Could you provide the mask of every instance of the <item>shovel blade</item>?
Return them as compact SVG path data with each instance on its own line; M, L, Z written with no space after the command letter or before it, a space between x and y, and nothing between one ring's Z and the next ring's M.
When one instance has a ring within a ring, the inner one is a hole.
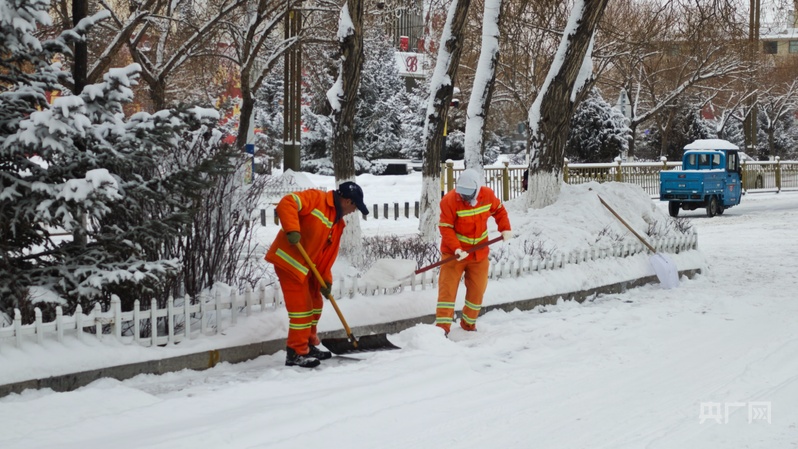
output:
M656 253L650 258L650 262L662 286L667 289L675 288L679 286L679 277L677 268L675 262L667 255L660 253Z
M320 340L328 350L337 355L361 352L369 352L385 350L400 349L389 341L386 334L376 334L359 337L354 342L347 338L328 338Z

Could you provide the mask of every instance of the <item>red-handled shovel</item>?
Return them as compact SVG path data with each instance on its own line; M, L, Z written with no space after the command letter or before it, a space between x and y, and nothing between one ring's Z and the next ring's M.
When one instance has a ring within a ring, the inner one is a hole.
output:
M415 267L415 261L400 259L379 259L374 264L362 277L363 281L368 285L372 285L379 288L393 288L398 286L409 279L413 274L417 275L457 259L457 255L452 255L433 264L421 268L414 271L410 267ZM468 249L466 252L470 253L502 240L503 238L500 236L493 239L484 241Z

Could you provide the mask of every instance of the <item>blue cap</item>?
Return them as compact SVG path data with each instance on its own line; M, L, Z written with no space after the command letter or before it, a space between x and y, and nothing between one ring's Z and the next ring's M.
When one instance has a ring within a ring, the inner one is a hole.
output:
M364 196L361 187L356 183L347 181L340 184L338 188L338 194L343 198L352 200L363 215L368 215L369 211L363 200Z

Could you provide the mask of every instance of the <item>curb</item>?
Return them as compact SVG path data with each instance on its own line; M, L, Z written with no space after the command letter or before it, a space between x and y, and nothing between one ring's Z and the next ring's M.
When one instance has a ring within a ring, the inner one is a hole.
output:
M13 393L20 393L27 389L43 389L48 388L58 392L72 391L87 385L99 379L110 377L121 381L143 374L162 374L186 369L201 370L212 368L221 362L236 363L247 361L265 355L271 355L285 349L285 338L231 347L157 360L121 365L69 374L0 385L0 398ZM482 309L481 314L493 310L530 310L541 305L554 305L560 299L577 301L581 303L602 294L622 293L629 289L656 282L658 278L654 275L574 292L547 296L487 306ZM366 335L374 333L397 333L419 324L434 322L435 314L422 316L390 322L356 327L351 329L354 335ZM702 272L701 268L679 271L680 277L685 276L691 279ZM319 334L320 338L346 337L345 331L323 332Z

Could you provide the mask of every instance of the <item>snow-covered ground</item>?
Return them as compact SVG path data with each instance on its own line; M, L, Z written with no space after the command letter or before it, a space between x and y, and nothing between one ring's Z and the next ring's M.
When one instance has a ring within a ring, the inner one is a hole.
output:
M337 447L358 448L639 448L796 447L798 433L798 337L796 296L798 193L746 195L743 204L709 220L701 211L683 213L697 232L705 273L671 291L654 284L619 294L601 296L582 305L566 302L527 312L491 312L480 318L476 334L454 329L448 340L432 325L420 325L389 337L401 350L358 355L361 360L333 359L315 370L283 367L284 352L236 365L222 364L208 371L139 376L124 382L105 379L73 392L29 391L0 399L0 448L195 448L205 447L248 448ZM525 212L508 203L514 228L523 236L553 236L558 250L581 247L598 228L611 236L623 233L590 197L597 191L637 228L645 231L646 217L659 222L665 215L664 203L643 204L637 192L609 185L566 190L561 202L547 209ZM402 303L395 311L434 311L434 291L412 298L396 295L340 301L349 321L369 318L368 308L385 312L377 301ZM530 275L505 286L492 281L487 300L567 285L563 276ZM389 190L382 182L397 182L391 201L415 201L411 177L359 177L368 203L383 202L378 196ZM34 354L35 362L78 366L66 356L78 353L77 343L62 347L52 344ZM406 233L414 220L370 220L363 224L365 234ZM568 275L583 288L598 280L588 265ZM0 350L0 375L21 358L15 350ZM326 310L323 323L329 330L341 327L333 313ZM258 339L269 333L241 323L236 329L248 329ZM149 349L116 347L117 354L136 354ZM194 340L189 344L200 347L216 337ZM568 211L581 207L580 221ZM634 260L646 270L646 258ZM617 270L635 270L618 264ZM260 327L265 322L249 317Z

